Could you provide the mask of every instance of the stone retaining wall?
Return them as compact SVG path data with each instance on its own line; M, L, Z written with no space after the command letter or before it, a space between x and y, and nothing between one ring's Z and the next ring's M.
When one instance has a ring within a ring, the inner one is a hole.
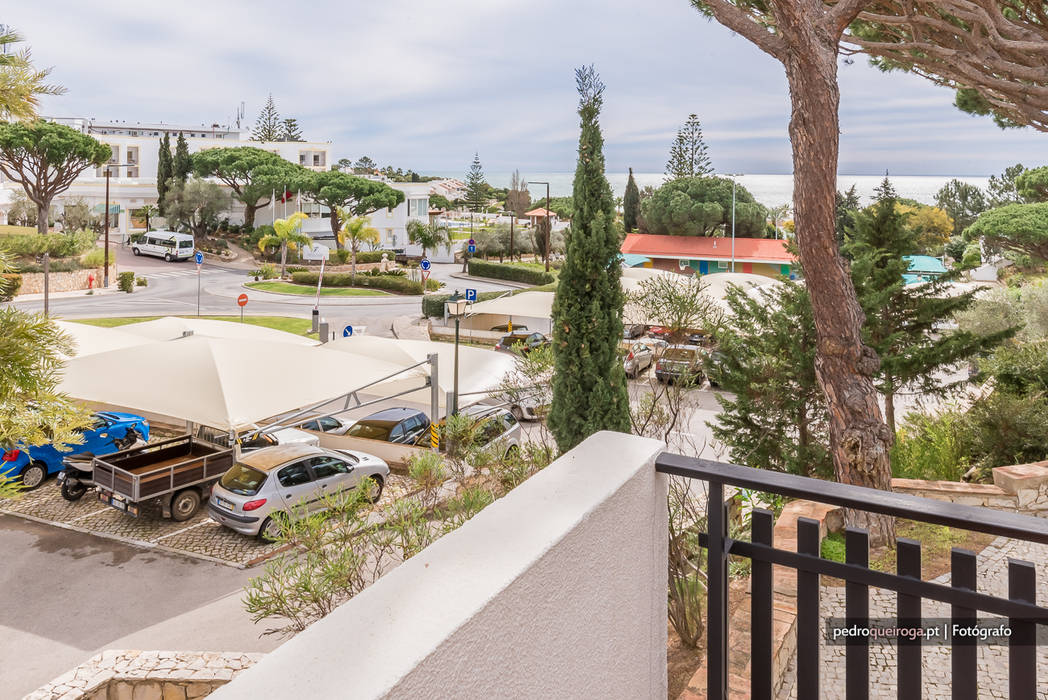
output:
M262 658L263 654L239 653L107 650L59 677L47 685L26 696L25 700L192 700L205 697Z
M939 500L1012 512L1018 512L1048 518L1048 460L1039 462L993 468L994 484L973 484L958 482L900 479L892 479L893 491Z
M98 269L84 269L66 272L49 272L49 289L50 293L84 290L88 289L88 277L94 275L93 287L100 287L103 276L103 269ZM42 294L44 290L44 273L21 273L22 282L18 294ZM110 269L111 285L117 274L116 264L111 264Z

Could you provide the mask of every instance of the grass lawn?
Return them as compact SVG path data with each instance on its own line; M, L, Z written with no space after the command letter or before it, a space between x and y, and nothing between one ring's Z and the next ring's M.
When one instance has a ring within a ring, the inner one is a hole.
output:
M244 316L244 323L280 330L298 335L309 335L311 328L311 319L274 316ZM86 319L74 319L73 322L102 327L116 327L141 322L154 320L161 317L153 316L145 317L117 317ZM201 316L202 319L239 322L241 317L237 316ZM195 316L181 316L185 318L199 318Z
M300 285L291 283L275 281L265 281L247 283L248 287L264 291L293 294L305 296L311 296L316 294L316 287L309 285ZM321 288L321 296L390 296L385 292L380 290L367 288L339 287L337 288Z

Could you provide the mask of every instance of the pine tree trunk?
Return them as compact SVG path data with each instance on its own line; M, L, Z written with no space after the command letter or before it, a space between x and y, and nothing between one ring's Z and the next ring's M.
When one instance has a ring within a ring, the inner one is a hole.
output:
M46 235L49 231L49 204L37 203L37 229L39 234Z
M885 418L888 429L891 435L894 436L896 431L895 417L894 396L895 392L893 390L889 390L884 393L885 409Z
M818 339L816 373L827 399L831 450L838 482L890 490L889 450L892 436L883 422L872 377L880 364L875 353L861 341L863 317L850 276L839 254L835 234L835 200L839 139L839 90L836 77L837 39L819 35L819 29L791 27L792 32L807 34L806 50L793 50L785 64L792 100L790 128L794 162L794 200L799 251L812 304ZM845 515L846 525L866 529L875 545L894 541L894 520L887 516L848 509Z
M245 227L253 229L255 220L256 212L260 207L256 205L246 204L245 202L244 223L243 221Z

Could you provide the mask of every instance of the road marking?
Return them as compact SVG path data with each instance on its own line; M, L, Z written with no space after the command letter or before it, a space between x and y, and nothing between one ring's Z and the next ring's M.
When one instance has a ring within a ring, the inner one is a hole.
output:
M89 518L99 514L112 510L108 507L104 507L87 515L79 516L67 522L75 522Z
M209 518L200 522L175 531L159 537L154 540L158 543L162 540L185 532L192 529L211 523L212 522Z

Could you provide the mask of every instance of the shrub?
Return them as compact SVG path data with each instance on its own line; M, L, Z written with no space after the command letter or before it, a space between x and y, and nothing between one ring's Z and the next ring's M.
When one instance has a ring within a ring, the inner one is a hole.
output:
M93 231L81 230L68 233L55 233L44 235L37 234L8 236L4 238L5 247L12 256L19 257L32 257L46 252L55 258L62 258L80 255L95 245L96 235Z
M279 276L275 265L271 263L263 263L257 274L264 280L274 279Z
M552 283L556 278L552 273L508 264L503 264L474 259L470 259L468 265L469 274L482 277L487 277L521 282L534 285L542 285Z
M355 285L352 273L325 274L322 287L363 287L380 289L397 293L417 295L423 292L422 284L411 280L402 275L381 274L376 276L360 273L356 274ZM297 272L292 274L292 281L296 284L311 286L316 286L319 276L318 272ZM439 283L435 280L428 280L426 289L439 289Z
M48 266L50 272L64 272L75 271L81 269L81 263L77 258L51 259ZM18 268L21 273L43 273L43 265L35 262L30 263L19 263ZM101 263L97 266L101 267Z
M289 265L285 268L288 274L292 274L296 272L308 272L309 268L299 265Z
M452 295L448 294L442 294L440 295L428 295L422 299L422 311L423 315L433 318L443 318L444 314L444 303ZM478 301L483 301L495 298L504 295L505 292L494 292L479 292L477 298ZM428 281L433 283L433 280Z
M386 254L389 261L393 261L396 254L392 251L362 251L357 253L357 263L372 263L381 262L383 254Z
M105 251L103 247L99 247L91 250L84 254L80 259L80 265L85 268L94 268L103 267L105 260ZM111 263L115 258L111 253L110 258Z
M128 271L120 273L118 277L118 288L122 291L129 293L133 292L136 276L134 272Z
M0 301L11 301L17 294L20 289L22 281L21 275L16 273L0 273Z
M346 264L350 260L351 256L351 251L344 249L338 249L331 252L334 254L338 264ZM358 258L358 262L360 262L359 257Z
M136 286L145 287L149 284L147 278L143 277L136 277Z
M948 410L938 415L915 413L910 414L896 432L896 438L891 451L892 475L901 478L959 481L969 467L970 442L966 439L968 433L963 413L955 410Z

